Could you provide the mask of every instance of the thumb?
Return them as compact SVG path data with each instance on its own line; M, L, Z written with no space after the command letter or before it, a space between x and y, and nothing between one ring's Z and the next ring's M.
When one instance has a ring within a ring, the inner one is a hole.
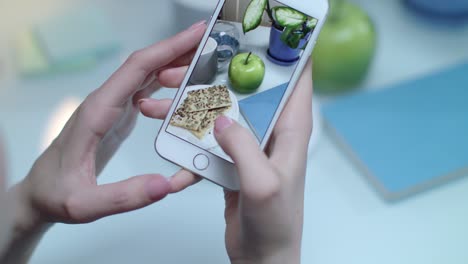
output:
M171 187L169 181L163 176L156 174L150 174L148 175L136 176L120 182L96 186L78 194L80 196L71 199L67 205L67 209L72 221L82 223L91 222L107 216L126 212L138 209L149 205L162 199L171 191Z
M219 116L215 122L215 136L220 146L233 160L237 168L241 183L241 188L252 186L258 186L258 183L264 181L268 182L271 181L272 174L267 157L261 150L253 134L233 120L225 116Z

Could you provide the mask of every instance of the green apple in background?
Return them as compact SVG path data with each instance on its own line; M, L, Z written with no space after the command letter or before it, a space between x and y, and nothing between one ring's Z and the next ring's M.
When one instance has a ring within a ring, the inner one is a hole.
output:
M320 93L335 93L345 91L356 87L365 77L375 53L376 45L376 32L373 24L368 15L359 7L345 0L331 0L330 12L326 22L319 35L318 40L312 55L314 64L313 70L314 86L315 90Z
M242 53L235 56L231 61L229 67L228 76L233 88L236 92L243 93L251 93L255 91L259 88L263 81L265 74L265 65L262 59L256 55L251 53Z

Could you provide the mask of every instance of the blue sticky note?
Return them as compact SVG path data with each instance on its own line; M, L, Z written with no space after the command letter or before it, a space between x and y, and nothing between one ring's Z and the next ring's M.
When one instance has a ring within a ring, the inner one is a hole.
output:
M244 117L250 125L258 139L262 141L273 118L284 94L287 88L289 83L285 83L283 84L263 92L257 94L242 100L239 103L240 109Z
M375 91L365 91L336 100L323 108L323 113L328 124L343 147L370 178L369 179L386 198L393 199L401 198L429 188L458 177L468 175L468 63L455 66L440 72L414 80L408 81Z

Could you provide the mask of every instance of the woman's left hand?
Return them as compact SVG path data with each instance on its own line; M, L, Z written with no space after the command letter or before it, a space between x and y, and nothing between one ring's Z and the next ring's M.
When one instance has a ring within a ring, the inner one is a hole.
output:
M189 63L206 29L205 23L197 23L185 31L167 40L133 53L123 65L98 89L89 95L74 113L60 134L36 162L25 180L14 187L10 192L15 195L19 203L17 207L15 236L17 241L28 237L25 233L37 233L54 222L69 223L88 223L106 216L131 211L151 204L163 198L168 194L179 191L198 181L198 177L189 172L182 170L177 173L169 180L158 174L151 174L136 176L124 181L111 184L98 185L96 178L133 128L139 111L138 104L143 101L161 86L178 87L184 76Z

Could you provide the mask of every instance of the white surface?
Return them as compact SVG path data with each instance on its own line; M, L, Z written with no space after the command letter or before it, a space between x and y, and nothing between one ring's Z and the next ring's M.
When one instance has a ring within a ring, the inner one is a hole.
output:
M465 178L395 204L388 204L381 199L325 134L309 159L306 192L303 249L303 263L386 263L390 264L437 263L465 263L468 259L468 212L466 205L468 182ZM49 232L34 255L32 263L228 263L224 247L223 193L219 187L205 181L180 194L167 197L164 201L136 212L107 218L88 225L75 226L57 225ZM411 16L400 6L401 1L354 0L370 11L379 31L379 48L376 59L365 87L378 87L417 76L468 59L468 28L442 27L421 22ZM49 116L58 105L68 97L83 98L115 70L121 60L116 58L87 73L65 76L52 80L22 81L8 87L0 87L0 124L6 135L10 154L10 175L17 180L26 174L39 151L41 130L45 129ZM127 52L168 36L171 18L169 1L117 1L103 0L98 3L107 8L125 40L124 44ZM158 172L169 176L178 169L156 156L153 149L153 140L160 122L141 118L134 132L103 173L100 182L114 182L131 176L149 172ZM155 96L159 98L172 96L174 91L162 90Z

